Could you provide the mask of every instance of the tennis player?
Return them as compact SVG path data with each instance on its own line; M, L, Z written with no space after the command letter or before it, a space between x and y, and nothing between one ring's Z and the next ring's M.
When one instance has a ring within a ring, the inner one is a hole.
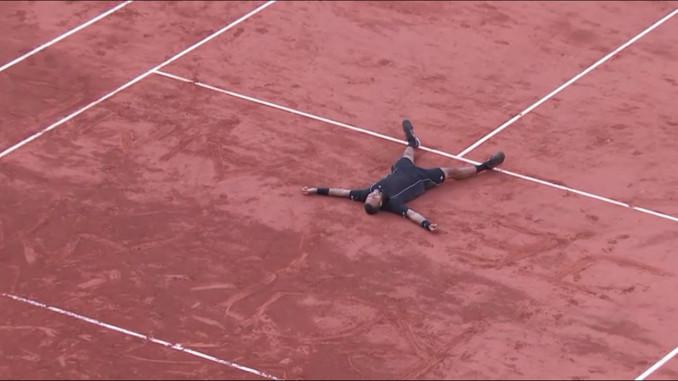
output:
M414 134L414 128L409 120L404 120L402 124L408 144L402 156L391 168L391 172L383 178L366 188L352 190L336 188L312 187L303 187L302 192L306 195L318 194L337 197L350 198L351 200L363 202L364 210L371 215L383 210L401 215L418 224L423 228L432 232L438 230L438 225L431 222L419 213L407 207L406 203L416 198L432 188L443 183L448 178L460 180L472 177L483 171L491 169L501 164L505 158L504 152L497 152L480 165L469 165L453 168L449 167L431 168L427 169L416 166L414 160L414 150L420 146L420 141Z

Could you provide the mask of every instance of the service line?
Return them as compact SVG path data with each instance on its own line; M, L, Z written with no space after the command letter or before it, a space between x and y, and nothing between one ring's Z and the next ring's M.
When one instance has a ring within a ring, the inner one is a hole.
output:
M329 124L354 131L366 134L393 142L406 145L407 142L390 136L366 129L354 126L327 118L298 110L288 107L235 92L166 72L159 70L155 70L155 74L175 80L191 84L213 91L290 113ZM510 171L499 168L494 169L501 173L528 181L569 192L615 205L627 208L668 220L678 222L678 217L631 205L617 200L572 188L544 180ZM476 165L481 163L463 157L439 150L430 148L421 145L419 149L453 159Z

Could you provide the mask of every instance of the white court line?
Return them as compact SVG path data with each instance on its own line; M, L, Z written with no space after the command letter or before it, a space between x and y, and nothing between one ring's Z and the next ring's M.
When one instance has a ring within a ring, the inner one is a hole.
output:
M275 0L271 0L263 4L231 23L208 36L191 46L158 65L150 69L126 83L109 93L70 114L18 143L0 152L0 160L12 152L45 134L102 102L145 78L153 73L157 70L173 62L188 53L237 25L271 5L275 3Z
M564 89L602 64L641 38L648 33L667 21L678 13L678 9L674 9L673 11L659 20L643 31L632 38L628 41L599 60L545 96L501 125L491 132L460 152L457 156L463 157L482 144L524 116L540 105L560 92Z
M669 353L642 374L635 379L636 380L644 380L662 366L669 361L674 357L678 355L678 347L676 347Z
M47 305L43 303L6 293L1 293L2 296L10 299L44 309L82 321L110 330L160 345L170 349L185 353L242 371L272 380L278 380L277 378L267 373L229 361L217 358L213 356L187 348L177 343L172 343L154 338L140 333L123 328L91 318L72 312L56 307Z
M176 80L192 84L207 89L283 111L340 127L369 135L400 144L406 145L407 142L390 136L323 117L297 110L284 106L213 86L159 70L155 70L156 74ZM678 223L678 217L673 216L643 208L633 206L626 203L609 198L546 181L533 177L517 173L499 168L495 168L496 171L518 178L554 188L570 192L583 196L648 214L673 221ZM419 149L439 155L472 164L477 165L481 163L469 159L420 145Z
M35 54L64 39L81 30L89 26L115 12L131 3L133 0L128 0L105 12L69 31L59 36L54 39L43 44L19 57L11 61L0 67L0 72L1 72Z

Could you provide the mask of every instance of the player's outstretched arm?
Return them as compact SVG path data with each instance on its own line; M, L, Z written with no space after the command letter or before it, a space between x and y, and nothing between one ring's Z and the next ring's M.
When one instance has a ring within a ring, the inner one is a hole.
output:
M346 189L336 188L326 188L310 187L304 186L302 189L302 193L305 195L314 195L312 194L326 195L330 196L348 198L350 194L350 190Z
M425 229L429 231L434 232L438 230L438 225L430 223L425 217L412 209L408 209L406 213L406 217L413 222L416 223Z

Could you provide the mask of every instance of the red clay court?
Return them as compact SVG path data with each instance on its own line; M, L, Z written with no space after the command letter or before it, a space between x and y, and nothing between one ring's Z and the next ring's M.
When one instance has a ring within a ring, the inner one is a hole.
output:
M678 349L678 2L1 2L0 17L0 378L332 379L678 379ZM353 201L302 196L301 186L361 187L382 176L403 150L401 119L411 118L424 145L416 160L424 166L477 163L499 148L508 154L499 170L434 190L409 205L442 227L436 235L393 215L368 216Z

